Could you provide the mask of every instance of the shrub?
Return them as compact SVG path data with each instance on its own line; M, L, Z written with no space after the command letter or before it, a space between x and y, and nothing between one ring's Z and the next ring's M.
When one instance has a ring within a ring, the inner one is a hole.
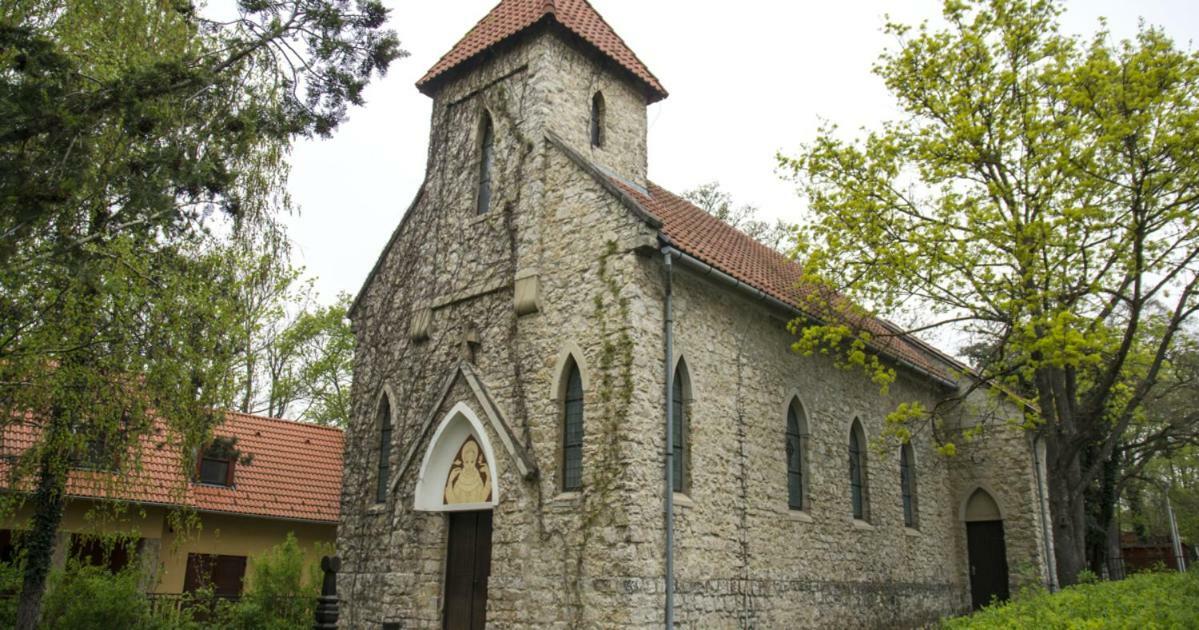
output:
M23 578L23 563L19 562L12 563L0 562L0 628L10 628L16 625L17 596L20 592Z
M974 615L948 620L943 626L949 630L977 630L1019 628L1058 629L1121 628L1137 629L1166 628L1199 628L1199 569L1186 573L1143 573L1115 582L1097 582L1069 587L1055 594L1043 594L985 608Z
M321 574L316 567L307 567L303 550L290 531L284 541L255 558L252 564L248 590L240 601L225 608L220 614L222 625L235 630L279 630L310 627L313 621Z
M139 587L140 574L132 569L113 574L104 568L83 565L73 560L67 564L65 571L52 573L43 604L41 627L52 629L91 630L108 630L112 628L147 629L165 628L165 624L153 618L147 598Z

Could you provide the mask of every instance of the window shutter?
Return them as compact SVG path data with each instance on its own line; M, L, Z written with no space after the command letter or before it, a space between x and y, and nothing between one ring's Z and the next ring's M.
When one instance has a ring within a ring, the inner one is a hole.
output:
M227 468L225 485L233 488L235 476L234 478L236 463L236 456L229 458Z

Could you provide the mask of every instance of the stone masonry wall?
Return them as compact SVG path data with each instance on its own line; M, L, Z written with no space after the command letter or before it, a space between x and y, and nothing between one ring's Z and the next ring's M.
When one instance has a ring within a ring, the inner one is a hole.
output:
M930 407L949 393L904 369L885 397L862 373L837 370L827 359L793 354L784 314L677 267L674 274L675 362L685 361L688 377L690 470L687 492L676 497L677 620L686 627L901 627L917 625L970 606L962 504L978 486L988 489L1004 509L1013 592L1021 577L1043 566L1033 470L1023 433L993 421L976 441L962 445L962 454L949 460L935 452L927 431L913 437L917 477L917 528L903 524L898 447L875 444L886 414L902 401L921 401ZM797 397L807 416L810 507L804 513L788 508L785 450L785 409ZM852 519L847 456L850 424L858 417L872 446L867 455L868 524ZM644 258L639 291L650 303L661 300L661 263ZM661 353L661 315L652 309L643 325L647 353ZM645 388L656 393L660 410L662 385L660 367ZM661 411L656 412L644 430L661 437ZM660 484L647 500L661 502Z

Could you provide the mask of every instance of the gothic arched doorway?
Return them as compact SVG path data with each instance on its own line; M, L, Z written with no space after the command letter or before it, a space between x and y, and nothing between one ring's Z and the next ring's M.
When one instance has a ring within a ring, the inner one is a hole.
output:
M443 600L443 627L447 630L479 630L485 627L488 583L491 565L492 529L492 509L498 501L499 488L493 449L487 433L473 410L464 403L457 403L444 418L430 441L420 471L415 490L415 509L423 511L438 511L446 514L446 546Z
M965 503L964 516L967 532L968 559L971 590L972 607L976 610L996 600L1005 602L1009 597L1009 576L1002 516L995 500L984 490L978 487Z

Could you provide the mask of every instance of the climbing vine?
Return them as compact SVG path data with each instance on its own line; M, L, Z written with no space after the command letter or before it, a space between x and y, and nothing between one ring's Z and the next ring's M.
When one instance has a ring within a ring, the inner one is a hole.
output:
M611 262L620 253L615 241L608 241L598 263L599 288L593 298L592 320L601 343L595 397L599 413L589 416L600 421L597 439L600 451L593 464L594 473L584 488L579 527L580 543L572 548L564 545L564 554L573 554L573 575L567 579L573 626L581 626L584 607L582 591L579 584L589 543L599 527L628 524L622 503L613 500L623 468L623 456L620 443L621 430L626 426L633 393L633 341L630 333L631 321L628 298L620 294L620 284L612 273Z

